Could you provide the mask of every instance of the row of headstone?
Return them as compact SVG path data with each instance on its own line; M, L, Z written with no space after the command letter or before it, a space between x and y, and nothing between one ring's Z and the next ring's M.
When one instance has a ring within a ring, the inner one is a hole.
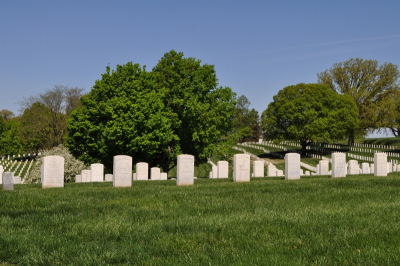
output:
M209 175L209 177L210 179L215 178L228 178L229 168L229 163L226 161L218 161L217 164L212 166L212 170Z

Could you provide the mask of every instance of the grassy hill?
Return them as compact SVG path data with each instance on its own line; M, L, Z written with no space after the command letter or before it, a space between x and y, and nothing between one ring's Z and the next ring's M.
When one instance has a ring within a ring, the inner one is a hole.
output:
M370 175L349 176L345 178L337 179L322 177L305 177L300 180L288 181L281 178L252 178L251 183L233 183L231 179L197 179L192 187L177 187L174 181L135 181L132 188L113 188L111 183L67 183L64 188L42 190L40 184L15 185L15 191L0 191L0 260L3 264L52 265L284 265L320 264L325 265L349 264L368 265L398 265L400 261L400 248L398 244L400 237L400 174L392 173L387 177L374 177Z

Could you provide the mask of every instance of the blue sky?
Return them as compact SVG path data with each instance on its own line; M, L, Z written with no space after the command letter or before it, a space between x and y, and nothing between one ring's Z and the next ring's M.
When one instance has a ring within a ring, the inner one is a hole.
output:
M284 87L302 82L312 83L317 81L317 74L329 68L335 63L358 57L365 59L375 59L380 63L389 62L400 65L400 1L106 1L1 1L0 16L0 109L8 109L17 114L19 109L18 100L51 89L54 85L79 86L89 91L108 65L113 69L117 64L121 65L131 61L146 66L149 71L164 54L172 49L183 52L186 57L194 57L215 66L220 85L231 87L239 96L243 94L251 101L251 107L260 112L265 110L275 94Z

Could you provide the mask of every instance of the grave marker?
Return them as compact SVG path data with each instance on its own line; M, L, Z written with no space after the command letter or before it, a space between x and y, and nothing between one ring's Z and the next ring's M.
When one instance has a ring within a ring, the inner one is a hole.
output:
M250 180L250 155L248 154L235 154L234 157L234 172L233 181L236 182L249 182Z
M148 163L144 162L140 162L136 164L136 180L148 180L149 178L149 174L148 176L149 171L148 167Z
M156 167L152 167L151 170L151 178L149 179L154 180L161 180L160 172L160 168Z
M91 164L90 167L90 175L91 173L90 181L93 182L103 182L104 180L104 165L99 163L95 163L97 164Z
M43 173L42 180L42 188L63 187L64 187L64 158L60 156L45 156L44 158L43 156L42 175Z
M194 183L194 156L190 155L186 155L182 154L177 157L177 176L176 180L178 186L193 185Z
M256 177L264 177L264 161L253 161L253 176Z
M387 176L387 154L383 153L375 153L374 156L374 176Z
M289 180L296 179L300 179L300 154L296 153L286 153L285 156L285 179Z
M346 155L343 153L332 153L332 178L342 177L346 177Z
M219 161L217 162L218 172L218 178L228 178L229 168L229 163L226 161Z
M113 186L116 187L131 187L132 185L132 158L131 156L123 155L118 155L113 157Z
M91 170L82 170L81 173L81 182L86 183L91 182Z
M2 184L3 190L14 190L14 183L13 172L3 172L2 175Z

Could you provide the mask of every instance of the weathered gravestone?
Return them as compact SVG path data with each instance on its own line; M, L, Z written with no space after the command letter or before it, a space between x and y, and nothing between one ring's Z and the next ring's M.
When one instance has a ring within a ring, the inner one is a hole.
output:
M285 156L285 179L289 180L296 179L300 179L300 154L296 153L286 153Z
M346 177L346 155L343 153L332 153L332 173L331 177L333 178L342 177Z
M256 177L264 177L264 161L253 161L253 176Z
M248 154L235 154L233 159L234 168L234 172L233 181L236 182L249 182L250 180L250 155Z
M105 182L112 182L113 180L113 175L111 174L106 174L105 177Z
M64 187L64 158L60 156L46 156L44 157L43 158L43 168L42 177L42 188L63 187Z
M177 186L193 185L194 183L194 156L190 155L179 155L177 158Z
M148 163L142 162L140 162L136 164L136 180L148 180Z
M13 179L13 183L16 184L21 184L21 177L19 176L14 176Z
M14 185L13 180L14 182L13 176L13 172L3 172L2 175L2 184L3 190L14 190Z
M97 164L91 164L90 166L90 170L91 178L90 176L91 182L103 182L104 180L104 165L99 163L95 163Z
M160 179L163 180L168 180L168 174L166 173L160 173Z
M91 182L91 170L82 170L81 173L81 182L86 183Z
M360 173L359 168L358 161L354 160L349 160L348 165L348 174L351 175L356 175Z
M270 177L275 177L277 172L277 168L272 164L269 164L267 168L267 176Z
M226 161L219 161L217 162L218 172L218 178L228 178L229 168L229 163Z
M319 174L322 175L329 175L329 161L327 160L322 160L320 161L319 162L319 171L320 169Z
M160 173L160 168L156 167L152 167L151 170L151 178L149 179L154 180L161 180Z
M75 183L76 182L77 183L81 183L82 181L82 176L80 175L76 175Z
M132 158L131 156L123 155L118 155L113 157L113 186L116 187L131 187L132 185Z
M370 174L370 168L369 163L365 162L364 163L363 162L361 166L362 170L362 174Z
M212 168L212 177L214 178L218 178L218 167L215 165L213 165Z
M375 153L374 156L374 176L387 176L387 154L385 153Z

